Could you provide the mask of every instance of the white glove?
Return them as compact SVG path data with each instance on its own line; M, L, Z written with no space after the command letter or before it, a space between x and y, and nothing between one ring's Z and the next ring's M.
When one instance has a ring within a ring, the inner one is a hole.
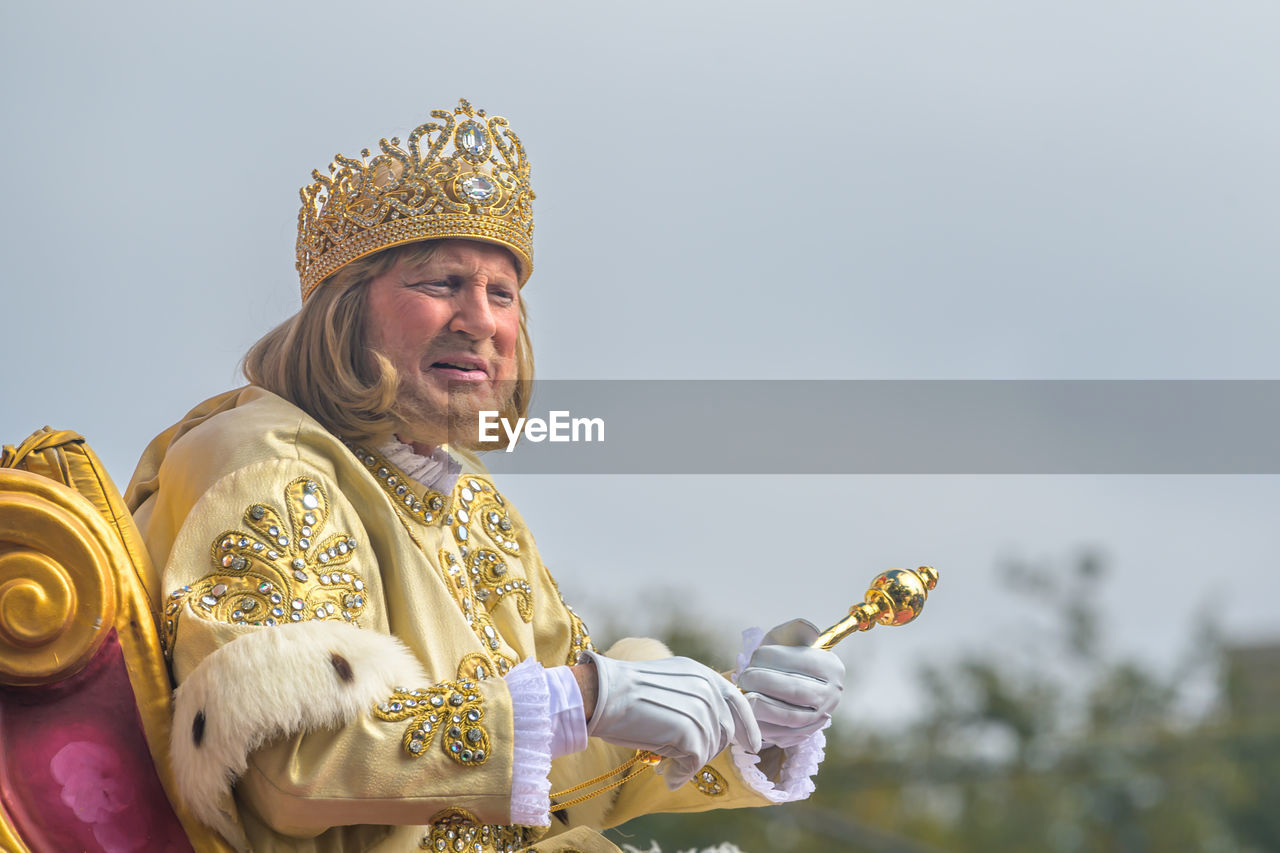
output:
M819 631L805 620L794 620L776 627L767 634L738 679L738 686L747 697L765 743L785 748L796 746L827 725L842 693L845 668L839 657L830 651L810 648L810 644L819 636Z
M596 668L598 687L596 706L587 728L588 734L614 744L651 751L667 758L657 770L665 774L668 787L673 790L689 781L698 770L726 748L731 741L755 753L761 746L760 731L746 699L732 683L715 671L691 659L679 657L633 662L612 659L593 652L586 653Z

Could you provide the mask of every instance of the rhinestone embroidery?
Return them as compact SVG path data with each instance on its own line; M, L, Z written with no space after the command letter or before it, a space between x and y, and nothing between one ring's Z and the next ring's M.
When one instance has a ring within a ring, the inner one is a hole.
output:
M693 776L692 783L697 790L707 796L713 797L725 795L729 785L723 775L709 766L704 766Z
M442 493L432 490L417 491L421 486L411 479L400 473L383 457L360 446L345 442L348 448L365 466L391 500L397 511L418 524L429 525L438 525L443 522L446 499Z
M176 624L184 606L189 605L202 617L228 623L265 626L316 619L341 619L355 623L365 607L365 583L349 566L359 543L345 533L335 533L316 543L328 519L331 504L321 484L305 476L291 482L284 491L284 518L275 507L261 502L246 508L242 521L248 530L225 532L215 539L210 552L215 571L194 584L174 590L166 601L161 633L166 652L171 653Z
M396 688L389 700L377 705L374 710L375 716L387 722L411 721L404 734L402 742L405 750L412 758L422 757L440 730L444 730L440 746L453 760L466 766L478 766L488 761L489 737L481 722L484 716L481 697L473 681L447 682L422 689Z
M511 556L520 557L521 547L516 538L518 532L514 523L510 518L504 505L499 502L500 496L490 487L476 495L476 499L470 508L472 515L479 521L489 539L501 550Z
M468 570L476 598L490 611L505 597L515 598L517 610L524 622L529 623L532 618L532 591L527 581L522 578L508 576L508 566L496 552L485 548L470 553L467 559Z
M450 808L431 817L431 830L420 839L419 848L423 850L443 852L466 851L470 853L511 853L522 850L537 839L544 831L527 827L480 824L477 817L464 809Z

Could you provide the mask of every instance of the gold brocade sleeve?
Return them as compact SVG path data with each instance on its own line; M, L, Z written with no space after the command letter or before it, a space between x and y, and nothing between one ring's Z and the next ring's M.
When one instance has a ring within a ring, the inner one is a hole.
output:
M254 463L222 476L185 508L178 500L155 506L152 516L182 518L165 563L162 627L180 694L217 696L219 720L203 709L188 760L196 767L211 749L245 753L240 773L233 755L223 762L235 777L235 808L250 835L263 830L299 838L334 834L336 843L307 849L349 849L361 830L329 828L356 825L425 825L444 808L462 808L486 824L508 824L512 777L511 702L503 679L470 680L458 674L458 655L444 645L440 660L407 649L391 634L400 602L388 602L386 573L435 576L391 546L401 534L395 515L376 493L363 492L343 473L293 460L275 459ZM449 590L426 584L413 604L419 619L438 613L442 626L459 617ZM366 842L386 834L387 829L368 826Z

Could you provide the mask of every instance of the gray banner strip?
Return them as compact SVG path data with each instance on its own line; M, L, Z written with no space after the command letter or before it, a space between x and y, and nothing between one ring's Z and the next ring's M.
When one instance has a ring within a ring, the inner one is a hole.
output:
M509 452L484 453L484 461L494 472L589 474L1280 474L1280 381L592 381L537 381L529 415L548 424L541 442L536 426ZM490 435L504 427L491 421Z

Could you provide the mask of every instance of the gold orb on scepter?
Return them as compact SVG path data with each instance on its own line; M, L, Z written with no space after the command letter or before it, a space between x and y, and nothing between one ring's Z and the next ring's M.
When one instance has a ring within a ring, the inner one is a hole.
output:
M922 566L914 570L904 569L891 569L875 577L865 595L865 600L851 607L847 616L823 632L812 644L814 648L830 649L851 633L869 630L877 624L898 626L911 622L920 614L930 591L937 586L938 573L932 566Z

